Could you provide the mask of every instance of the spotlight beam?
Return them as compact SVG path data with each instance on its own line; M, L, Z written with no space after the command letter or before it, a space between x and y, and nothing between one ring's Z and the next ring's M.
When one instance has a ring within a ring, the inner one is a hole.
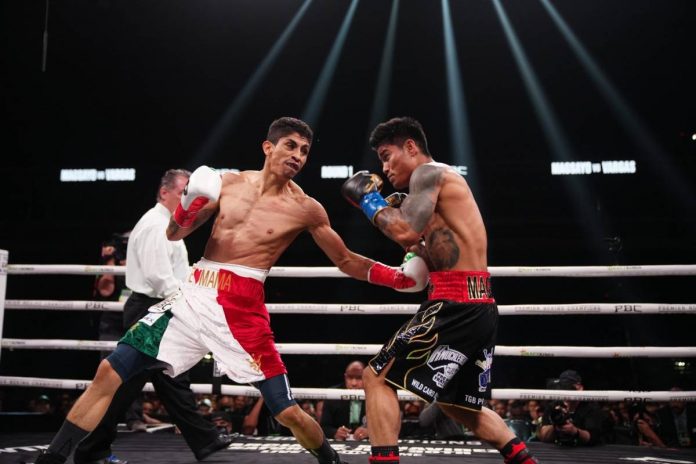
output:
M473 159L472 155L473 151L464 93L453 28L449 4L449 0L441 0L446 71L449 110L450 134L452 149L457 163L471 166Z
M331 50L314 87L312 94L304 110L302 119L313 128L319 120L330 84L337 67L338 61L345 43L359 0L352 0L352 1L337 35Z
M242 112L248 105L259 86L274 64L311 4L313 0L305 0L297 12L244 86L216 124L196 154L191 166L197 166L210 159L221 144L229 131L237 122Z
M636 146L653 156L650 160L654 168L667 180L677 197L687 200L696 197L693 189L669 162L669 158L650 134L648 129L626 102L569 26L549 0L540 0L540 1L590 77L602 95L609 103L610 108L631 138Z
M393 62L399 5L400 0L392 0L392 5L388 25L378 76L377 83L370 115L369 126L368 130L371 131L375 126L386 118L389 96L389 85L392 79L393 67Z
M554 155L565 161L572 160L572 153L568 142L553 110L549 103L520 41L499 0L493 0L494 5L515 60L520 72L534 109L540 121L544 135ZM601 249L604 234L596 217L590 196L578 179L568 177L567 184L570 191L570 196L577 211L579 222L597 249Z

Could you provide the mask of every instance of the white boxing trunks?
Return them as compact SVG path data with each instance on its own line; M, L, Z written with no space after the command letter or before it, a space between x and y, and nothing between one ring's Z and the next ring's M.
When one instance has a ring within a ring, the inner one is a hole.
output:
M240 383L258 382L287 372L274 343L274 337L270 327L270 317L264 303L264 292L263 283L269 271L201 259L193 268L187 280L176 294L149 309L149 313L130 328L121 341L167 364L166 373L176 376L190 369L210 351L225 374L231 379Z

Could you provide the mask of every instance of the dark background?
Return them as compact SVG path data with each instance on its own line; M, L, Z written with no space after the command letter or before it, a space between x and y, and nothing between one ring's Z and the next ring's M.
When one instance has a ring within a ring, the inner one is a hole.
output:
M1 3L2 93L4 119L0 131L5 198L0 216L0 248L10 250L10 264L98 263L101 242L113 232L127 231L153 203L158 180L165 168L194 168L203 163L220 168L259 169L264 159L260 148L270 121L282 115L302 116L350 2L314 0L263 80L218 144L205 151L210 134L302 4L299 0L50 1L46 69L42 72L42 38L46 16L45 1L9 0ZM561 159L548 144L491 0L456 0L450 4L476 169L468 178L474 187L489 233L489 265L498 266L606 265L611 264L690 264L696 262L695 231L696 117L695 2L688 0L552 1L642 126L638 132L625 128L538 0L502 2L568 142L573 160L637 160L636 175L550 176L550 162ZM310 160L297 182L325 205L334 226L352 250L394 264L402 253L339 196L341 181L320 179L320 165L346 165L378 171L380 167L366 143L391 1L363 0L358 6L318 120ZM456 164L451 143L441 3L431 0L401 1L385 117L411 115L423 122L435 160ZM693 346L694 316L624 316L502 317L499 345ZM543 388L546 379L568 367L579 369L589 389L667 389L674 384L696 389L693 363L675 372L672 359L533 359L497 357L493 386ZM493 289L500 304L615 302L692 303L693 276L613 279L497 278ZM381 343L403 322L399 316L343 316L275 315L272 322L278 342L332 342ZM268 302L418 302L423 296L405 295L346 279L268 279ZM99 355L95 352L3 350L0 374L83 379L91 377ZM96 339L96 315L69 312L7 311L4 337ZM93 276L12 276L8 280L7 299L90 299ZM338 383L349 356L284 356L295 386L326 386ZM60 168L136 168L136 182L59 183ZM306 234L287 250L277 265L331 265ZM207 235L205 226L186 240L191 260L200 258ZM194 381L209 381L209 365L197 368Z

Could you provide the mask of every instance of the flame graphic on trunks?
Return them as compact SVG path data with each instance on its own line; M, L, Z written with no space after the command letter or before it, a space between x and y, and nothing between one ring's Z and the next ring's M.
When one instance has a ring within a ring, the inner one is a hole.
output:
M423 362L413 367L406 372L403 379L403 384L406 385L406 380L409 376L410 372L426 364L432 350L437 345L438 339L437 333L427 339L425 339L432 329L435 323L435 315L442 309L443 303L440 302L424 310L420 318L414 318L409 324L406 331L409 332L413 331L417 334L412 337L408 343L410 345L414 342L421 346L410 351L406 357L408 359L422 359Z
M248 360L251 368L257 371L258 372L262 372L261 368L262 360L262 356L263 355L259 354L254 355L252 354L250 359Z
M439 302L424 310L416 314L409 322L402 327L382 349L378 355L371 362L371 366L378 373L397 355L409 349L411 350L406 357L408 359L419 359L423 358L426 360L431 350L437 344L438 334L426 338L431 331L435 323L435 315L442 309L443 303Z

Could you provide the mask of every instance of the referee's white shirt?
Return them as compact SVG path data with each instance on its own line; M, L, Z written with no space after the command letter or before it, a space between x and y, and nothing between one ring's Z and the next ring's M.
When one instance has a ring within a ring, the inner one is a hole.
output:
M126 286L133 291L155 298L163 299L173 294L179 287L181 282L185 280L189 272L188 253L183 240L175 241L169 241L166 236L166 231L171 215L170 211L161 203L157 203L154 207L146 212L136 224L129 237L127 249L126 276Z

